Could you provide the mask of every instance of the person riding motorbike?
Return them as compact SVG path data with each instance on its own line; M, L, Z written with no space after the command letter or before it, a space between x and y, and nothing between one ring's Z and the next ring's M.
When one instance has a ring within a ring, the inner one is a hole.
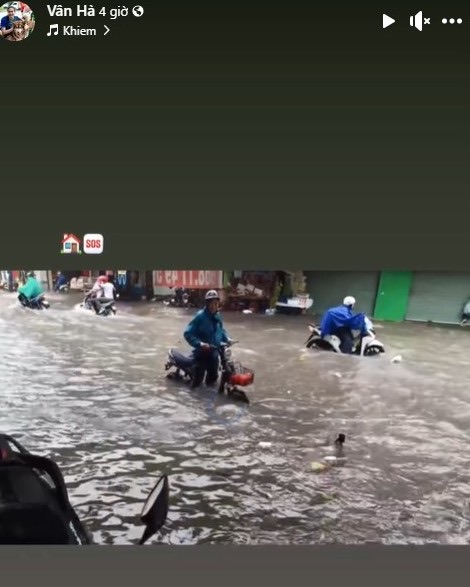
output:
M102 305L115 299L116 293L114 285L108 281L108 277L105 275L101 275L103 276L99 276L89 295L87 298L90 302L94 309L96 314L100 312Z
M61 288L66 285L67 285L68 281L66 276L62 273L58 271L56 281L54 287L54 291L56 292L60 292Z
M341 340L340 349L343 354L352 354L354 342L351 330L359 330L363 336L367 333L367 329L365 321L365 317L363 313L354 314L353 311L356 301L354 297L350 296L346 296L343 301L342 305L329 309L324 315L320 327L322 339L329 335L335 335Z
M229 343L230 340L224 328L222 319L219 312L220 304L220 298L216 290L209 290L205 296L206 307L198 312L188 325L184 332L184 338L194 350L194 357L196 361L196 365L192 382L192 388L200 387L205 375L206 386L215 384L218 378L219 360L218 348L223 343Z
M85 299L87 300L92 299L97 297L99 291L101 295L102 287L102 285L106 279L105 275L100 275L96 280L92 288L88 294L87 294Z
M466 302L462 310L461 317L461 323L460 321L461 326L465 326L468 322L470 318L470 297L469 297Z
M30 302L34 299L42 295L44 291L42 286L36 278L34 271L30 271L26 274L27 278L26 283L22 286L18 288L19 296L18 294L18 299L21 303Z

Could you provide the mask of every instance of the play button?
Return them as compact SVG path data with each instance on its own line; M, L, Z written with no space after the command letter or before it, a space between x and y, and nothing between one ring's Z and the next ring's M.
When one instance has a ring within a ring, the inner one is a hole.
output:
M395 23L395 20L387 15L385 14L383 14L383 28L386 28Z

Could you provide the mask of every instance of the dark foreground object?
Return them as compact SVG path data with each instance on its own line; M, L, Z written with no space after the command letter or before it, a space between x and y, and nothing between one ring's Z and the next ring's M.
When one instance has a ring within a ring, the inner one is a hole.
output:
M56 463L48 458L32 454L11 436L0 434L0 544L57 545L85 545L92 544L91 537L77 515L70 502L62 473ZM139 544L143 544L163 526L167 518L169 503L169 484L167 476L163 475L150 493L143 507L141 518L146 527Z

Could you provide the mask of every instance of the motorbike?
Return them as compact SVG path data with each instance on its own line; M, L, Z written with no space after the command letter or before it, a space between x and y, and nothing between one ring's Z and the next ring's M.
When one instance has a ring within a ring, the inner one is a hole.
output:
M7 291L16 292L18 289L19 285L17 282L13 282L10 287L10 283L5 281L3 281L0 287L4 290Z
M103 316L116 315L117 312L114 299L109 301L101 304L101 307L97 315ZM95 312L95 310L91 302L91 298L90 294L85 296L81 306L86 309Z
M462 311L461 315L461 319L460 326L467 326L470 320L470 300L468 301L467 301Z
M385 346L376 337L374 325L366 315L365 322L367 334L362 336L360 331L356 330L351 331L354 339L353 354L361 356L375 356L385 352ZM311 322L308 326L310 334L306 342L306 348L314 348L341 353L340 347L341 341L339 337L334 335L328 335L322 338L321 331L319 327Z
M94 542L86 527L79 518L70 501L64 478L59 467L52 459L30 453L17 439L5 434L0 434L0 544L9 544L90 545ZM167 518L169 507L169 477L164 473L149 494L142 509L140 518L145 527L138 545L143 545L162 528Z
M174 294L163 301L164 305L167 306L186 308L190 307L192 305L191 300L191 295L189 291L184 288L176 288Z
M220 395L225 395L230 399L244 403L249 404L249 399L246 393L238 387L246 387L254 383L254 371L245 367L240 363L233 360L230 347L238 343L238 341L231 341L228 343L223 343L218 347L211 346L212 350L217 350L220 359L219 368L220 374L219 378L218 391ZM167 378L187 381L189 384L193 379L196 360L193 354L187 355L176 349L170 349L168 353L168 358L165 367L166 372L171 369L174 370L167 374Z
M70 287L70 280L67 279L66 275L65 275L60 272L56 275L56 279L54 285L54 292L59 293L65 293L69 291Z
M69 290L69 283L63 283L59 285L57 285L57 283L55 287L54 290L57 293L67 293Z
M35 310L49 309L50 305L46 298L44 294L39 295L34 298L29 299L24 296L20 295L18 297L19 302L23 307Z

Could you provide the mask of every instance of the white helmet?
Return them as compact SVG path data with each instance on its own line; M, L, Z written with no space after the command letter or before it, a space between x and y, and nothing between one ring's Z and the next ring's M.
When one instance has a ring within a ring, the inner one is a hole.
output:
M206 293L205 298L206 302L208 302L212 300L220 300L220 297L217 291L215 290L210 290Z
M350 307L352 307L355 305L356 301L354 297L350 296L346 296L343 301L343 305Z

